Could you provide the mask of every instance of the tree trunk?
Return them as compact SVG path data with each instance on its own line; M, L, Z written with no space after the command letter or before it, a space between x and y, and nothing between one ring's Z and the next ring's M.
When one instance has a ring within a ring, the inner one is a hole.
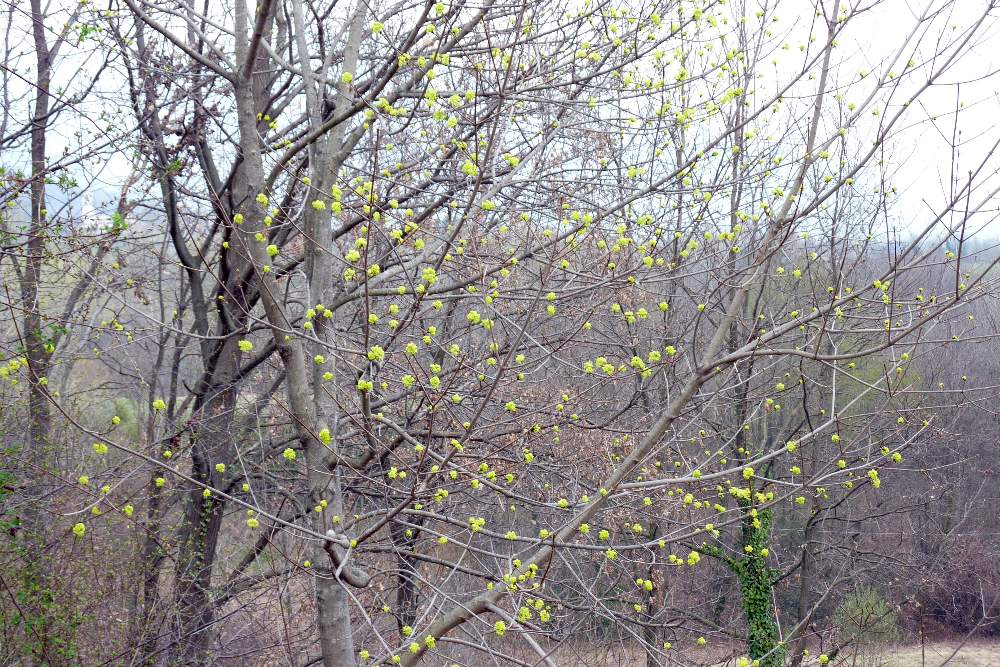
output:
M807 522L803 538L798 598L797 623L801 625L799 629L799 635L792 648L791 667L799 667L803 660L803 654L809 634L808 629L808 620L811 614L811 592L815 570L815 558L812 545L817 527L815 508L814 513Z
M51 424L49 397L46 385L49 366L45 334L42 327L39 287L46 243L45 217L46 145L50 100L51 58L46 39L43 11L39 0L31 0L31 13L36 64L35 100L30 132L31 172L30 201L30 226L23 271L19 273L20 293L23 315L18 333L27 363L28 383L28 431L22 454L21 483L28 497L20 516L19 539L23 548L25 569L22 575L26 583L25 612L40 622L33 641L31 659L33 664L46 664L50 662L51 642L48 632L51 610L44 600L50 591L43 555L47 539L46 522L42 518L41 503L51 485L47 477Z
M743 547L752 547L753 551L739 560L731 562L730 566L739 579L743 610L747 624L748 654L754 660L759 660L759 667L783 667L786 651L781 645L781 638L775 618L775 610L773 602L773 573L760 553L769 543L771 531L771 510L758 511L755 517L749 514L749 507L743 521Z
M178 536L178 556L175 571L173 642L171 652L171 665L212 665L211 649L214 636L214 606L210 596L212 576L225 503L216 496L205 497L201 486L190 484L184 488L184 516ZM209 400L201 412L203 421L192 438L191 452L192 462L191 477L205 485L214 485L213 468L215 462L229 460L227 454L231 449L231 429L236 396L232 389L225 389ZM231 350L220 362L235 371L234 361L235 351ZM227 342L226 347L234 347L235 343ZM223 377L231 375L223 371Z
M340 466L335 462L333 471L327 473L329 454L339 455L337 408L324 385L325 366L314 364L308 386L298 388L289 374L289 392L304 395L311 391L310 405L301 407L300 421L302 446L306 453L309 500L314 506L325 500L328 504L325 512L312 512L312 528L319 533L331 528L328 517L332 514L343 517L345 512ZM328 248L332 236L331 219L327 212L330 202L330 188L341 165L337 160L347 123L341 123L332 129L323 140L310 147L311 180L315 190L308 198L321 200L328 206L320 211L305 206L305 261L309 292L319 304L333 303L333 266ZM342 581L335 577L318 577L315 582L317 620L323 667L348 667L356 664L349 597ZM353 10L342 67L348 72L356 69L365 8L359 3ZM310 350L310 356L326 355L336 347L336 314L331 318L317 317L315 332L319 343ZM319 84L307 75L305 83L308 115L312 125L319 125L323 119L325 85ZM292 2L297 52L303 72L312 71L305 35L303 6L299 0ZM313 555L315 563L329 559L322 543L316 543ZM342 82L337 88L338 103L350 96L350 85ZM315 436L322 428L333 434L328 445ZM325 75L325 64L320 76Z
M642 628L643 641L646 648L646 667L663 667L666 663L659 650L660 634L658 629L653 624L657 621L656 617L658 607L662 608L663 582L656 582L655 558L650 563L645 574L647 579L656 583L657 588L647 593L645 597L647 611L646 618L648 624ZM654 540L658 537L660 528L659 524L654 523L649 539Z

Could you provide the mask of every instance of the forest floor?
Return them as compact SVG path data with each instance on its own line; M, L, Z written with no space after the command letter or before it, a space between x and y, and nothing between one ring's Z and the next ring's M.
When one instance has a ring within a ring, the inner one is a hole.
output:
M883 647L857 656L841 653L831 665L838 667L1000 667L1000 641L982 640L971 640L964 643L959 639L949 640L927 641L923 648L918 644L903 644ZM587 644L566 644L552 655L554 663L559 666L588 667L633 667L646 665L645 655L641 651ZM711 662L711 658L703 655L709 662L689 663L680 658L671 665L699 664L703 667L735 667L731 652L727 650L725 660L721 655L717 658L721 662ZM537 664L537 655L525 652L517 656L529 664ZM468 664L481 664L473 661ZM806 664L816 665L815 661Z
M920 645L902 646L893 649L884 662L885 667L940 667L955 651L960 645L959 641L945 642L928 643L925 647L923 659ZM976 641L965 643L947 664L948 667L1000 667L1000 643Z

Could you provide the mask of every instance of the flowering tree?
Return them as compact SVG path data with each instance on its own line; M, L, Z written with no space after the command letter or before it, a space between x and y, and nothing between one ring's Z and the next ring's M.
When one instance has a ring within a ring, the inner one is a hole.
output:
M993 263L964 245L988 219L990 157L950 190L940 209L898 235L886 227L887 212L898 210L891 149L931 86L952 81L991 23L990 7L949 29L951 3L927 8L876 65L857 69L856 40L872 7L819 2L789 24L783 3L401 3L390 6L305 2L167 3L127 0L117 9L76 8L70 22L89 26L113 67L98 76L121 90L110 120L131 129L119 146L139 167L144 195L122 198L109 242L128 262L98 253L83 285L105 300L94 322L69 310L56 321L68 330L93 325L88 345L64 362L109 374L142 398L105 414L46 391L29 353L27 376L13 360L7 375L27 380L30 418L53 411L75 456L57 494L92 517L67 523L66 548L98 553L120 536L126 569L101 575L123 583L129 619L95 660L204 665L281 646L289 661L329 665L414 664L426 658L516 664L590 660L560 642L582 632L656 665L730 656L766 667L836 658L810 653L816 609L864 566L864 550L846 543L826 554L817 531L855 507L850 522L864 523L887 475L936 431L935 391L953 391L954 377L935 390L913 365L967 336L971 303L991 293ZM731 587L741 618L729 626L700 609L720 594L715 582ZM779 584L796 575L798 608L783 615L773 604ZM774 531L789 524L804 537L793 551ZM74 388L121 395L80 377ZM41 161L30 180L37 190L49 175ZM31 21L42 28L50 18L32 4Z

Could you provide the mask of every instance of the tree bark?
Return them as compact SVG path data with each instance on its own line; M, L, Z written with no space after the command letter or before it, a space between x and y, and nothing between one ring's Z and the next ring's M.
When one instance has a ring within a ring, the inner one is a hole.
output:
M306 418L311 431L303 428L300 440L305 452L310 503L313 507L327 501L327 510L310 514L313 531L324 532L330 528L329 515L345 516L340 467L335 462L333 471L327 472L327 461L332 450L335 455L340 453L337 435L337 407L323 386L326 367L313 363L309 387L294 387L289 375L289 391L293 393L311 393L312 398ZM332 256L328 248L332 240L331 218L327 211L331 202L330 191L341 165L338 159L347 123L335 125L324 139L310 146L311 185L314 189L306 200L320 200L327 206L321 210L305 206L305 262L310 294L317 303L330 304L334 301ZM347 667L356 663L350 608L351 601L342 581L335 577L316 577L315 584L317 619L323 667ZM356 4L353 11L344 54L343 69L353 72L357 65L364 15L363 5ZM292 3L296 42L301 70L306 73L312 72L306 38L302 2L296 0ZM311 356L326 355L336 346L335 313L333 318L317 317L315 332L319 342L311 351ZM307 73L305 84L308 112L311 124L318 126L322 121L324 85L315 83ZM350 96L350 85L342 82L337 88L337 103L341 104ZM316 562L327 558L323 544L316 543L313 556ZM324 444L316 435L323 428L332 433L330 445ZM325 75L325 63L320 73Z
M41 599L49 587L43 559L47 532L41 509L41 501L50 485L46 472L51 428L50 399L46 386L49 364L45 336L42 325L39 287L45 250L45 228L46 146L50 101L49 92L52 64L44 27L44 14L39 0L31 0L32 33L36 60L35 100L30 132L31 174L30 197L30 223L23 271L19 272L21 301L23 313L19 335L27 362L28 382L28 431L21 457L23 463L21 474L23 487L30 496L23 506L19 536L24 551L25 577L39 592L29 591L26 607L32 616L46 621L49 613ZM43 621L32 645L31 661L36 664L46 664L50 659L50 638L46 630L48 623Z

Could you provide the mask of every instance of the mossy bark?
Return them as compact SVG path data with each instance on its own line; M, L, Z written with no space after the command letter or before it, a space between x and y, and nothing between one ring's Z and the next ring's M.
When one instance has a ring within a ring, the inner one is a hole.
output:
M761 554L767 548L770 539L772 518L770 510L759 511L748 510L743 522L743 546L753 550L738 560L730 561L730 567L739 579L742 598L742 606L747 624L748 653L751 658L759 661L760 667L782 667L786 652L782 644L775 616L773 601L773 572L767 565L767 560Z
M771 532L772 516L770 510L757 511L748 503L744 508L744 518L742 524L742 550L744 555L737 559L726 556L720 548L703 546L700 550L723 561L738 578L741 595L741 605L747 625L747 651L750 658L758 662L759 667L782 667L787 651L781 640L780 632L776 620L773 598L774 573L767 565L767 559L761 555L768 548Z

